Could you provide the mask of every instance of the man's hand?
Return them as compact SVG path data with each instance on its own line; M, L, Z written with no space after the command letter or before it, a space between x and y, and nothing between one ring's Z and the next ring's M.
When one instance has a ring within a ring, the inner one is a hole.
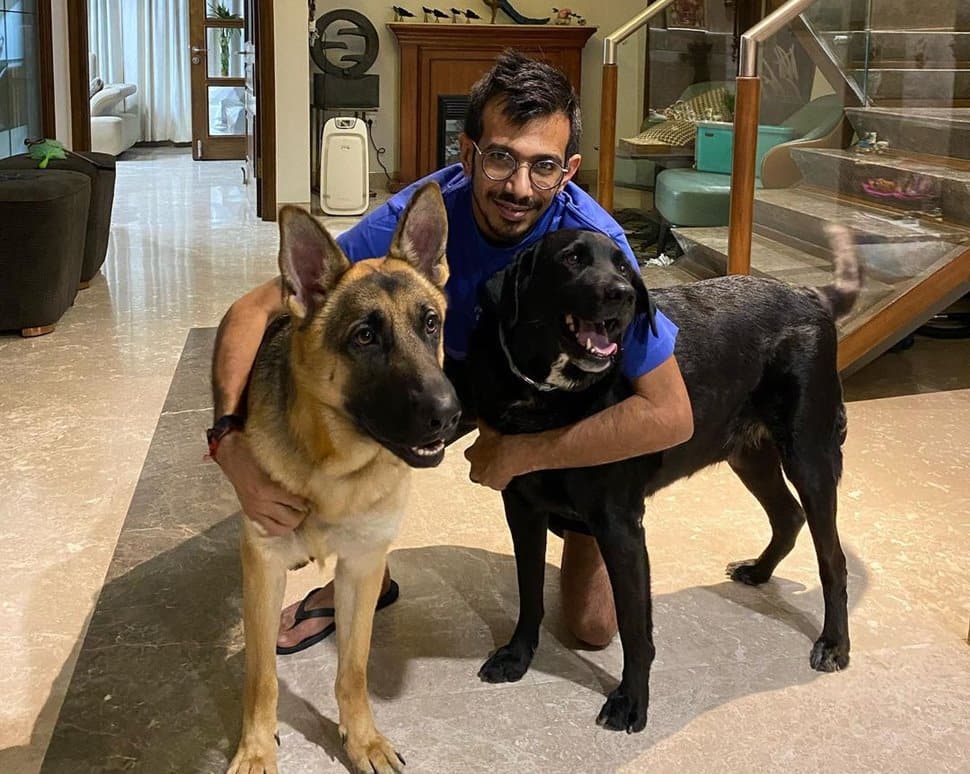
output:
M471 464L469 475L470 481L501 491L507 487L512 478L532 471L531 458L528 448L528 435L502 435L484 423L479 421L479 435L475 442L465 451L465 457Z
M281 536L291 532L302 523L309 510L308 502L282 488L268 476L254 457L243 434L236 432L226 436L219 445L216 461L234 487L243 512L271 536Z

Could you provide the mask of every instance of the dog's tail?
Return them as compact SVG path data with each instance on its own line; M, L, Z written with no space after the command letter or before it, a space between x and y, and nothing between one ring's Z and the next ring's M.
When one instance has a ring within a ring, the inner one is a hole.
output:
M850 312L860 294L863 283L863 270L856 251L854 241L848 229L840 224L831 223L825 227L834 263L834 281L823 287L816 288L817 293L826 309L831 313L834 319L838 320Z

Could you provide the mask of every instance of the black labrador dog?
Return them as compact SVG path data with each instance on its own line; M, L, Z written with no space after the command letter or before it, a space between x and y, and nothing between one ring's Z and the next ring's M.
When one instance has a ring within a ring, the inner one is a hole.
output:
M760 557L727 566L733 580L754 585L764 583L792 548L806 516L817 553L825 606L823 629L811 652L810 665L821 672L846 668L849 658L845 559L836 528L836 491L841 472L846 419L836 362L837 336L834 321L849 312L861 288L861 273L848 232L835 227L830 234L835 260L835 280L823 288L793 287L771 279L729 276L648 292L640 276L610 239L594 232L567 230L550 233L487 283L482 292L482 312L468 358L473 412L505 434L536 432L572 424L630 396L633 388L617 366L624 331L640 313L653 320L654 303L680 327L675 353L691 399L695 430L692 439L667 451L589 468L542 471L514 478L502 495L514 545L520 598L519 618L510 642L491 655L478 674L487 682L517 681L526 673L538 643L548 522L551 517L595 536L611 580L624 657L623 678L604 704L596 723L632 733L646 727L649 673L654 657L649 569L642 522L645 499L670 483L726 460L767 512L773 535ZM791 495L783 477L793 484L800 502Z

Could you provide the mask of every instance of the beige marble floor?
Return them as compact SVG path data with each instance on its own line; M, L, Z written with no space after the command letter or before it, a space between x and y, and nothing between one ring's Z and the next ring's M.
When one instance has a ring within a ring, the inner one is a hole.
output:
M807 653L819 621L820 597L813 553L806 534L770 585L755 591L725 582L723 565L760 551L767 525L756 504L726 469L714 469L660 493L649 507L648 530L654 582L658 650L650 724L646 733L624 739L592 727L607 675L619 674L619 646L574 656L552 601L537 666L517 688L480 686L473 676L481 657L509 633L515 600L509 569L510 547L498 497L467 484L461 455L452 453L439 469L420 473L409 518L396 550L411 599L389 610L374 660L394 663L397 648L411 655L402 690L375 697L376 714L392 720L386 731L402 745L414 770L679 771L967 771L970 742L970 562L970 342L920 341L912 351L881 357L848 383L850 425L839 522L849 561L853 663L843 674L819 676L807 668ZM120 164L111 246L103 274L81 293L53 335L31 340L0 336L0 665L0 771L38 772L189 329L216 325L227 305L244 290L275 274L276 229L257 220L235 163L194 163L184 154ZM294 707L314 702L320 714L333 719L331 642L281 667ZM485 571L508 628L493 632L454 586L455 564ZM284 731L284 748L301 753L307 771L342 769L318 749L319 734ZM292 575L287 597L294 599L327 574L310 568ZM558 542L550 540L549 561L558 564ZM318 666L316 679L299 670L300 664Z

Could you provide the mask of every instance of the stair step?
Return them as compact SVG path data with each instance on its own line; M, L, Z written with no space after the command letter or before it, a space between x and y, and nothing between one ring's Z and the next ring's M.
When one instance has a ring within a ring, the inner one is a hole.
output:
M667 266L661 266L653 264L641 264L640 269L645 283L648 288L655 288L686 284L714 275L704 274L696 274L678 260Z
M798 166L806 183L824 189L853 196L878 205L902 211L930 212L937 208L946 221L970 226L970 163L937 158L926 160L908 157L891 152L883 154L860 154L847 150L813 148L793 149L791 155Z
M958 25L959 17L965 13L959 7L963 1L946 0L938 2L922 2L917 4L914 0L903 2L899 0L869 0L869 16L873 27L884 30L922 29L922 30L951 29ZM844 4L851 7L851 3Z
M876 107L872 108L846 108L846 115L859 136L875 131L879 137L889 141L892 149L970 160L970 108L931 108L923 107L901 108Z
M865 83L867 96L874 102L887 101L914 104L934 104L947 105L959 101L970 100L970 69L904 69L870 68L866 70L857 69L848 71L858 83Z
M913 69L928 68L964 69L970 61L970 32L940 31L873 30L822 32L822 38L843 64L853 67L891 67L908 66Z
M818 287L829 284L833 279L833 269L831 257L823 257L755 233L752 238L751 259L751 275L770 277L795 285ZM675 228L674 233L686 254L677 263L686 261L699 262L706 265L720 264L724 274L727 262L728 229L724 227L709 228ZM893 292L892 286L873 277L870 273L866 278L860 298L852 312L840 322L840 330L846 331L851 329L855 321L865 316L871 308L887 299Z
M866 243L911 243L938 242L956 245L970 245L970 230L959 226L940 223L870 205L831 196L799 186L788 189L764 189L756 191L754 221L757 228L769 229L780 234L785 234L809 244L824 246L827 242L823 226L829 222L841 222L854 233L857 240Z

